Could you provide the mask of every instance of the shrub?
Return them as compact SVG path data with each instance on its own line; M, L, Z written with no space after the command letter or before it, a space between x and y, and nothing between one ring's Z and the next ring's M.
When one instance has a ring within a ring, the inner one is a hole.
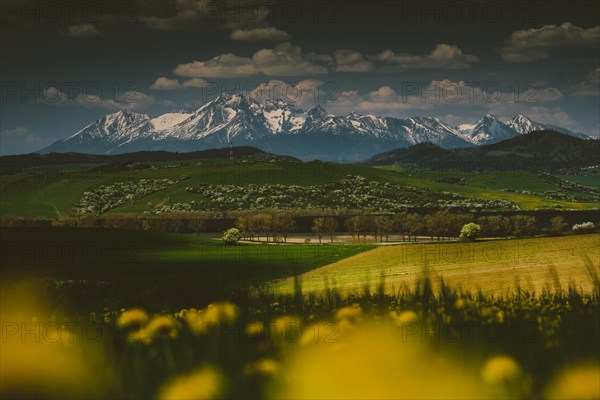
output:
M473 223L468 223L463 226L460 232L460 238L461 240L470 241L474 241L479 237L481 230L481 229L480 225Z
M226 230L223 235L223 240L226 244L231 245L235 245L242 237L240 230L236 228L231 228L227 230Z
M594 223L590 222L583 222L585 223L576 224L572 226L572 230L577 233L588 233L593 232L595 227Z

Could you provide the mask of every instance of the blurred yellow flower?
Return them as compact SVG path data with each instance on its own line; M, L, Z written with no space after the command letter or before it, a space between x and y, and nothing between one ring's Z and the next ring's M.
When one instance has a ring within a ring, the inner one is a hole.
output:
M190 400L194 399L198 400L203 399L216 399L223 396L223 390L225 386L223 377L219 371L212 367L204 367L187 375L176 378L162 388L158 397L159 399Z
M257 375L268 376L272 376L277 374L280 369L280 365L275 361L269 358L265 358L257 361L246 366L244 370L244 374L250 376Z
M119 317L117 323L118 327L124 329L138 329L148 322L148 316L144 310L138 309L132 309L123 312Z
M596 364L585 364L568 368L560 373L551 383L546 391L546 399L571 399L575 400L592 399L600 399L600 365Z
M206 309L199 311L192 309L188 310L183 317L192 331L198 334L203 334L208 332L214 326L233 322L237 319L238 313L238 309L234 304L227 302L210 304Z
M522 376L522 370L518 363L509 356L494 356L486 361L481 371L481 374L483 381L489 384L495 384L513 382L517 381Z
M140 341L148 344L149 343L159 340L173 338L177 337L177 323L172 317L165 315L160 315L153 318L146 326L139 330L131 333L129 336L129 341Z
M231 303L227 302L222 302L209 305L204 312L204 318L205 322L210 323L219 324L233 322L237 317L237 307Z
M247 339L252 340L256 339L260 337L265 334L265 329L263 323L259 321L249 322L245 327L245 336Z
M321 345L317 344L299 347L284 367L287 378L280 383L272 397L287 399L324 399L328 398L343 399L405 399L484 398L486 394L485 390L475 377L459 364L440 364L432 361L433 355L421 346L403 343L397 331L388 329L380 325L370 325L365 323L345 335L338 345Z
M417 313L413 311L408 310L402 312L398 314L392 314L392 318L393 317L396 324L401 326L402 325L407 325L417 323L419 319Z
M356 304L352 306L343 307L337 311L335 317L337 321L346 321L352 324L358 324L362 319L362 311L359 305Z

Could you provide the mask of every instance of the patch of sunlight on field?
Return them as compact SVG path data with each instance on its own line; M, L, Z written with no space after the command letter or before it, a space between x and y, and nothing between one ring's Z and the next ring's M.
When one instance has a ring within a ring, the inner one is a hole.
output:
M593 288L594 282L592 276L600 276L600 234L512 240L500 240L471 243L422 243L380 247L300 275L303 291L320 291L329 287L334 287L343 292L364 290L367 285L372 290L380 283L382 274L385 278L385 290L391 294L404 286L412 286L426 266L435 283L442 277L445 282L463 290L480 290L502 295L514 292L517 287L529 291L539 292L545 289L567 289L570 285L588 292ZM276 292L292 293L294 289L293 278L273 282L273 287Z

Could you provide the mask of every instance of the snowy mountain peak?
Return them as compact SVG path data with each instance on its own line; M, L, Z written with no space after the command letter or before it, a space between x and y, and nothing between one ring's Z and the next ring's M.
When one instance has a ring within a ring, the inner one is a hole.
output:
M505 123L511 127L519 133L521 134L525 134L529 133L533 131L547 129L543 124L538 123L530 118L521 114L518 114L510 120Z
M260 102L250 96L239 94L222 94L213 100L194 110L185 109L172 111L152 118L126 109L105 116L87 125L78 132L45 148L40 152L52 152L121 153L144 150L193 151L228 146L232 141L236 145L249 145L258 146L268 151L311 159L336 160L341 156L347 160L359 161L379 152L426 142L446 148L466 147L497 142L539 129L552 129L576 136L573 132L537 123L526 116L519 114L505 123L489 113L476 122L453 127L436 117L417 116L404 119L371 115L362 115L354 112L344 115L333 115L319 104L307 111L299 109L294 103L279 99L269 99Z
M490 144L515 137L519 134L516 130L500 121L496 117L489 113L488 113L481 119L473 124L464 124L458 126L459 135L469 142L478 145Z
M321 105L317 105L308 111L308 116L314 119L317 119L324 118L330 115L328 113Z

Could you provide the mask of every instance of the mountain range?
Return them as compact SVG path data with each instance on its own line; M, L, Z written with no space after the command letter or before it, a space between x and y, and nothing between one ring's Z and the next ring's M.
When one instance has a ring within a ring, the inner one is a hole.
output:
M520 114L508 121L502 122L489 113L475 123L453 126L433 117L394 118L352 113L345 115L333 115L319 105L308 110L299 109L295 104L281 100L269 100L259 102L248 96L223 94L215 99L196 109L177 110L154 117L124 109L96 120L70 136L41 149L38 153L59 153L72 152L96 154L117 154L141 151L154 151L158 150L184 152L203 150L233 145L237 146L252 145L270 153L285 154L303 159L318 159L330 161L360 161L382 152L428 142L445 149L470 147L496 143L538 130L549 129L580 138L589 137L559 127L542 124Z

